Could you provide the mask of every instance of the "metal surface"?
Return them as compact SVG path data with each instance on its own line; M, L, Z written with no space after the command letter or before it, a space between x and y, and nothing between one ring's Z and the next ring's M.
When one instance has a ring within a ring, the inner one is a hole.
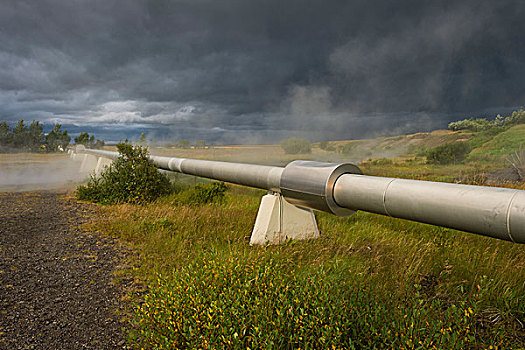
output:
M357 166L350 164L338 164L307 161L294 161L285 168L247 164L178 158L150 156L153 163L161 169L259 188L282 193L288 202L296 206L324 211L342 216L351 214L357 209L385 215L467 231L518 243L525 243L525 191L501 188L453 184L368 176L363 175ZM77 149L77 153L84 153L114 159L118 157L118 153L99 150Z
M278 192L280 191L279 185L283 168L277 167L250 164L190 159L170 157L150 156L150 158L155 165L161 169L171 171L233 183ZM113 152L101 150L90 150L86 149L78 152L115 159L119 156L118 152Z
M385 215L467 231L518 243L525 243L525 191L511 189L400 179L346 174L341 176L335 184L334 193L335 202L339 205L356 210L362 210Z
M288 202L297 206L302 207L309 208L332 213L339 216L347 216L353 214L354 211L340 206L335 203L333 193L334 184L341 175L346 173L355 174L362 174L361 170L356 166L348 163L344 164L325 163L313 161L305 161L297 160L288 164L283 171L280 183L281 193Z

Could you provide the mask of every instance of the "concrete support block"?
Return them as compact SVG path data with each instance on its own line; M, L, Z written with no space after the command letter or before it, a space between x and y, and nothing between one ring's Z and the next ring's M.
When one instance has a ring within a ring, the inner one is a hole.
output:
M280 244L284 242L288 239L300 240L318 238L319 232L314 214L311 210L297 207L289 203L280 194L269 194L262 197L258 213L250 241L250 245Z
M108 158L100 157L99 156L95 170L95 174L98 175L104 170L104 168L109 166L112 162L112 160Z
M88 173L94 170L97 164L97 157L92 155L86 154L84 154L82 159L82 163L80 168L80 172L83 173Z

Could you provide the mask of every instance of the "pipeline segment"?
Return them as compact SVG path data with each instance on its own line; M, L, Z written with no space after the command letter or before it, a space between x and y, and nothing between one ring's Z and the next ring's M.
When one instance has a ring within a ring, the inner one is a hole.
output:
M202 160L171 157L154 156L150 156L151 161L158 167L164 170L213 179L272 191L276 192L280 192L280 185L281 175L284 169L280 167L267 166L250 164ZM76 152L89 154L94 156L105 157L112 159L117 159L120 153L101 150L83 149Z
M461 230L519 243L525 243L525 191L510 189L379 177L362 175L361 170L354 164L339 164L310 161L295 161L288 164L285 168L259 165L155 156L149 156L153 163L161 169L278 192L290 203L299 207L318 210L341 216L347 216L359 210ZM85 149L80 149L76 152L115 159L120 155L116 152Z
M525 243L525 191L512 189L401 179L349 174L345 174L339 178L334 187L334 200L338 205L355 210L360 210L466 231L510 241L517 243Z

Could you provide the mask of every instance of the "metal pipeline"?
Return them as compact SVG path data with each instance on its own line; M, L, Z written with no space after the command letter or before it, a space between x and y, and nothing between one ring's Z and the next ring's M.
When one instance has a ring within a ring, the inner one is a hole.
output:
M161 169L171 171L233 183L278 192L280 191L280 185L281 175L284 169L279 167L237 163L179 158L172 157L150 156L150 158L155 165ZM109 151L85 149L76 152L114 159L118 158L119 153Z
M363 175L360 169L352 164L339 164L310 161L295 161L288 164L285 168L259 165L167 157L149 156L153 163L161 169L243 185L278 192L290 203L300 207L323 211L342 216L347 216L359 210L461 230L519 243L525 243L525 191L512 189L454 184L369 176ZM99 150L77 149L77 153L84 153L114 159L118 158L119 153Z
M334 187L334 200L340 206L356 210L361 210L470 232L519 243L525 243L525 191L512 189L412 180L389 178L349 174L345 174L338 179Z

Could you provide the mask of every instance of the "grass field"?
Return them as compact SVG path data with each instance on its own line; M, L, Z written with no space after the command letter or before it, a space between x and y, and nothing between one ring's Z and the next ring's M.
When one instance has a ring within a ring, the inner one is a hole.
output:
M141 206L127 204L103 207L107 218L95 224L91 228L126 241L137 253L134 257L132 275L145 286L145 293L131 295L135 303L130 338L139 348L288 349L348 348L353 349L393 348L398 349L458 349L523 348L525 344L525 308L522 301L525 295L525 251L523 246L458 231L360 212L348 218L340 218L322 213L316 214L321 234L321 239L288 243L280 246L250 247L248 243L260 199L264 192L232 185L223 203L202 205L180 205L169 197ZM392 158L370 157L360 164L365 174L422 179L476 183L481 173L505 167L504 155L488 151L500 147L496 138L484 141L481 146L486 158L474 157L463 164L442 166L425 164L424 158L408 154ZM241 146L211 150L152 150L156 154L241 161L265 159L270 165L287 160L276 146L245 148ZM328 159L340 155L315 149L309 159ZM521 137L521 132L510 129L499 135L502 140ZM435 133L446 140L466 137L458 133ZM525 189L524 184L505 184L509 187Z

